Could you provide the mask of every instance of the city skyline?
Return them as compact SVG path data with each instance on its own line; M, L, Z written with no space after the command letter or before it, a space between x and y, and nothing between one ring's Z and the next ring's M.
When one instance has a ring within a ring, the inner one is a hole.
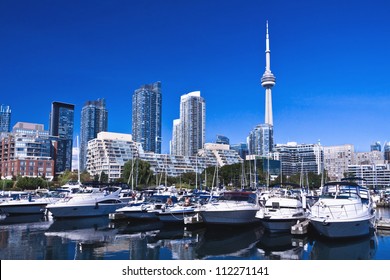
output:
M180 96L188 92L200 91L207 104L206 142L214 142L217 135L227 135L232 145L245 141L251 130L264 121L264 90L260 81L265 65L264 52L265 24L268 19L271 40L272 70L276 73L277 83L273 88L273 108L274 142L317 143L319 139L324 146L353 144L356 151L368 151L372 143L390 141L390 130L386 126L389 120L385 113L389 103L390 82L386 67L390 61L388 50L390 46L390 20L387 15L390 5L387 1L355 1L351 4L338 1L254 1L229 0L225 1L118 1L110 3L103 1L33 1L3 1L0 5L0 29L4 42L0 47L2 56L0 71L0 103L11 107L11 127L17 122L43 123L47 130L51 103L57 101L75 105L75 136L79 134L81 110L85 101L105 97L110 118L108 126L110 132L131 133L131 95L140 85L161 81L163 94L162 117L162 153L168 153L172 132L172 122L179 117Z

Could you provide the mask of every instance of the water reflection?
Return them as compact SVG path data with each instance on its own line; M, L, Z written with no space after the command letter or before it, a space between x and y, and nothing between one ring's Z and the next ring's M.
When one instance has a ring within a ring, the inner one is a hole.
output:
M378 244L376 235L374 233L373 235L352 240L340 240L336 241L324 240L320 239L316 241L314 245L310 254L311 259L320 260L371 260L375 255L377 248Z
M196 258L201 259L206 259L218 257L219 258L236 258L249 257L256 250L255 247L256 243L263 234L264 230L260 225L256 227L244 228L239 228L209 227L205 229L200 236L195 248Z
M45 259L56 260L79 259L93 260L98 259L127 260L158 260L229 259L317 259L332 260L341 259L345 260L362 259L390 259L390 231L377 231L374 236L346 241L324 240L310 236L293 236L288 233L275 234L264 231L261 226L244 227L211 227L199 226L189 229L182 226L167 226L160 222L126 222L114 223L105 217L54 220L41 215L4 217L0 218L0 259L8 260L19 259Z
M20 215L11 215L9 216L5 215L1 215L0 218L0 225L22 224L25 223L34 223L44 221L48 220L47 219L47 217L42 213L38 213L40 214Z
M273 233L266 231L262 237L261 237L256 246L258 248L258 252L266 259L274 259L297 260L303 258L304 247L307 242L307 238L303 237L295 237L287 232Z

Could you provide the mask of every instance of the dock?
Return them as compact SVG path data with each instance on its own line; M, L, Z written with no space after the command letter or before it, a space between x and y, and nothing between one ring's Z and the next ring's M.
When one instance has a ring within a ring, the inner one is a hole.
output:
M187 225L191 225L203 223L203 221L201 215L198 213L195 214L184 218L184 224Z
M305 220L296 224L291 227L291 234L296 235L301 235L306 234L308 233L309 221L308 219Z
M110 213L109 215L109 219L112 220L123 220L128 218L124 215L125 214L119 212L114 212L116 213Z
M376 229L383 230L390 230L390 219L383 219L381 218L376 220L375 225Z

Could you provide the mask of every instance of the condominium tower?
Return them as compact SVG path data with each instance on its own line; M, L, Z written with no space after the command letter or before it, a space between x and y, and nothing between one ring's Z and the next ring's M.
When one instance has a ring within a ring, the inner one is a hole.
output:
M55 161L55 172L58 173L64 172L66 170L72 170L72 150L73 142L74 120L74 105L65 103L57 102L53 102L52 104L50 116L50 135L55 137L53 139L55 150L53 157Z
M95 101L87 101L82 109L81 116L80 139L79 156L80 166L80 170L85 170L86 166L87 149L89 140L96 138L98 133L102 131L107 131L108 127L108 112L106 106L105 99L98 99Z
M181 96L180 109L180 119L174 120L173 127L173 132L171 144L171 153L175 155L190 156L195 155L199 149L202 149L205 142L205 129L206 109L205 100L200 95L200 91L195 91Z
M139 89L135 90L132 99L132 136L135 141L141 143L144 150L157 153L161 153L161 125L162 103L161 82L154 82L156 83L141 86Z
M1 105L0 108L0 133L3 132L10 132L11 114L11 110L9 106L5 106Z

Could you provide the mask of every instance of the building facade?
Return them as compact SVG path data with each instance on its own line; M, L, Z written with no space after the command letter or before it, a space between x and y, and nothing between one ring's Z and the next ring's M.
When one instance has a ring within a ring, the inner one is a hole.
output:
M269 157L273 149L273 126L268 124L259 124L251 131L248 137L248 146L249 154L254 155L256 155L264 157Z
M180 119L174 121L173 126L173 132L171 146L171 153L175 155L192 156L196 154L200 148L201 150L205 142L206 127L206 107L205 100L200 95L200 91L195 91L181 96L180 109Z
M0 133L3 132L10 132L11 118L11 110L9 106L0 105Z
M200 149L198 154L190 156L175 155L169 154L160 154L144 151L141 144L133 141L132 136L128 134L124 134L104 132L99 132L97 138L88 142L87 170L92 176L99 175L103 172L108 175L110 181L114 181L118 179L122 176L124 164L128 161L138 158L149 163L154 174L162 176L170 176L177 177L184 173L191 172L201 173L206 167L213 166L222 166L242 162L242 160L236 151L229 149L228 145L212 143L205 144L203 149Z
M54 175L54 161L51 157L51 141L49 136L49 132L44 130L44 126L41 124L26 123L18 122L13 128L12 132L2 139L0 145L0 169L1 177L10 179L17 176L38 177L43 177L49 180L53 179Z
M96 138L99 132L108 130L108 112L106 106L105 99L99 99L95 101L87 101L82 109L81 115L80 138L79 154L80 166L80 170L83 171L85 170L88 142L90 140Z
M133 141L132 135L128 134L105 132L101 132L97 134L97 138L93 139L88 142L86 169L93 176L97 175L99 176L104 172L108 177L110 181L114 181L120 178L123 172L123 167L126 162L139 157L139 150L142 150L142 144Z
M135 141L141 143L144 150L157 153L161 153L161 144L162 140L161 135L162 101L161 82L154 82L156 83L141 86L140 88L134 91L132 98L132 136Z
M329 179L333 181L337 181L342 179L348 171L348 166L355 163L355 157L354 146L350 144L344 144L346 145L330 146L323 146L324 156L324 168L327 172Z
M382 189L390 186L390 164L362 164L358 165L348 165L348 177L359 177L365 179L365 181L363 181L363 185L370 188L375 189Z
M279 160L281 163L281 173L285 176L290 176L296 174L302 173L304 174L312 172L318 175L322 173L324 168L324 158L323 147L319 144L298 144L295 142L290 142L286 144L278 144L274 147L274 151L273 156L275 160Z
M249 154L248 145L247 143L240 143L238 144L234 144L230 145L230 148L238 153L242 159L245 159L248 154Z
M74 121L74 105L65 103L57 102L53 102L52 104L50 116L50 135L53 136L54 149L53 158L55 161L55 173L61 173L67 170L72 170L72 153L73 143Z

